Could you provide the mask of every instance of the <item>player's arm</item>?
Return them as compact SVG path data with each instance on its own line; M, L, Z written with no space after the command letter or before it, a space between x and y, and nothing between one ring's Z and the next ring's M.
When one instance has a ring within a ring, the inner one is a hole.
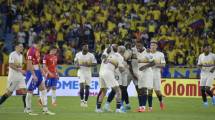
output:
M25 72L26 71L22 70L22 66L16 65L13 57L10 55L9 58L9 67L16 71L21 72L23 74L25 74Z
M76 53L74 60L74 64L77 70L78 68L79 70L80 66L78 62L78 55Z
M97 61L94 55L92 53L91 58L92 63L91 61L90 64L86 65L89 67L92 67L97 65Z
M147 63L147 64L142 66L142 67L139 68L140 71L142 71L146 69L155 65L155 63L153 62L149 62L151 63Z
M34 79L36 81L37 79L34 69L32 58L33 60L33 53L30 51L31 52L27 53L27 70L30 71L33 77L33 81Z
M166 63L164 55L162 54L160 63L156 63L155 66L156 67L161 68L165 67Z
M43 69L41 70L45 71L46 74L47 72L50 76L54 76L52 72L49 71L47 63L47 57L44 57L43 62ZM45 74L43 75L46 76Z

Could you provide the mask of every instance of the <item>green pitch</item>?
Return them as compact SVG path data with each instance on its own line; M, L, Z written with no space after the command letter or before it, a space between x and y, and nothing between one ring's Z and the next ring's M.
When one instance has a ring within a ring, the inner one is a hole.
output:
M12 97L8 99L3 106L0 106L0 120L214 120L215 116L215 106L210 105L208 108L204 108L201 103L201 99L183 98L165 98L166 108L163 112L160 110L158 102L156 98L154 98L153 106L153 112L138 113L134 112L137 107L137 99L133 97L129 99L132 104L132 110L127 113L100 113L94 113L95 107L95 103L96 97L90 97L88 104L88 108L80 108L80 102L79 97L57 97L58 103L58 107L50 107L50 111L56 112L56 116L49 116L41 114L41 108L37 104L37 96L34 96L33 103L33 108L35 112L40 113L40 116L29 116L23 113L21 97ZM115 101L112 104L112 109L115 110Z

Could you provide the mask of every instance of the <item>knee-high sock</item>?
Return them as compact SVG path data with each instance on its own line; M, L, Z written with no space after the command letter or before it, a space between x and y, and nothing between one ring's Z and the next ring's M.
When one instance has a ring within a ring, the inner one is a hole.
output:
M90 88L87 84L85 87L85 101L88 101L89 93L90 93L89 90Z
M46 90L42 90L41 92L40 99L41 97L41 101L43 105L43 111L47 111L48 110L47 105L47 91Z
M22 97L23 105L25 109L26 107L26 95L25 93Z
M203 102L207 102L206 90L205 86L201 86L201 93Z
M0 105L4 103L9 96L6 94L5 94L1 97L0 101Z
M31 110L31 106L32 98L32 93L27 93L26 96L26 101L25 99L26 103L26 106L28 110Z
M125 103L128 104L129 104L129 98L127 90L127 86L126 85L124 89L125 91Z
M114 98L115 94L116 94L115 90L112 89L108 96L107 101L109 103L111 103Z
M83 100L84 100L84 87L81 83L80 88L80 99Z
M56 101L56 90L52 90L52 103L55 103Z

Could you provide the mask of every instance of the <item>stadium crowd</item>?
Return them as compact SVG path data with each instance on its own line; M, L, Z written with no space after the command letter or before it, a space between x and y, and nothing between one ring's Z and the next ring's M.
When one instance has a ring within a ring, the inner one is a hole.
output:
M17 41L24 44L26 51L35 39L42 39L43 44L42 45L41 51L44 55L52 44L56 44L59 49L58 55L59 57L59 64L73 64L75 53L80 50L82 43L88 43L90 51L94 52L99 63L102 51L108 44L113 43L123 44L127 42L132 42L133 44L137 41L142 42L147 48L151 39L157 40L159 45L159 50L165 53L167 63L170 65L183 65L191 67L195 65L197 58L201 51L203 43L207 42L211 45L212 51L215 52L215 8L213 2L209 0L205 1L197 0L3 0L0 4L0 64L3 64L7 63L9 54L12 50L14 41Z

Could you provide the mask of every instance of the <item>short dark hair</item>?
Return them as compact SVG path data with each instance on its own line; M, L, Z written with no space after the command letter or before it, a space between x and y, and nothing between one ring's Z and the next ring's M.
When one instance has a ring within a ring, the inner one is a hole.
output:
M15 46L23 45L23 44L18 42L14 42L14 46L17 47Z

